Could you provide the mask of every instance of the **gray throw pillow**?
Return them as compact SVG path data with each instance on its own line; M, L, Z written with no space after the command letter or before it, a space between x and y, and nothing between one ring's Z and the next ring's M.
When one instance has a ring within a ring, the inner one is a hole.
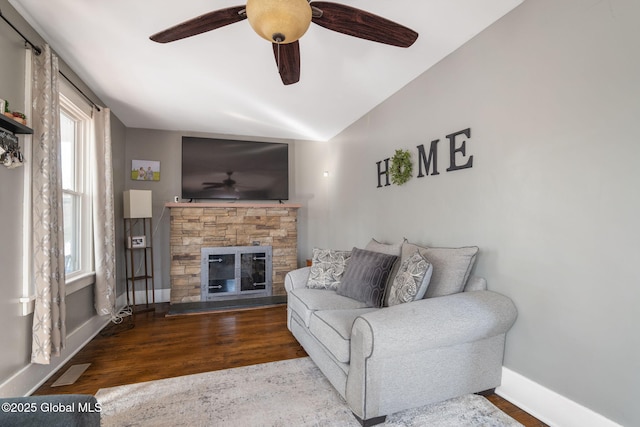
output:
M351 252L351 256L337 293L367 304L370 307L382 307L388 277L398 257L393 255L359 249L354 247Z
M433 266L416 250L413 255L402 262L393 281L388 293L388 305L391 306L403 303L415 301L423 298L429 285L433 270Z
M433 271L430 283L424 298L443 296L457 293L462 291L467 281L475 261L479 248L475 246L468 247L452 248L421 247L410 243L406 243L403 247L403 255L406 253L411 254L417 249L433 266Z
M405 237L401 242L394 244L389 244L380 242L373 238L372 238L365 247L365 250L387 254L400 256L402 252L402 247L407 240ZM400 260L394 264L394 269L390 272L385 289L385 295L383 298L384 305L387 305L388 297L388 293L391 287L393 281L396 276L400 264Z
M350 256L350 251L325 249L314 248L312 258L312 264L310 268L310 274L307 283L307 288L336 290L339 285Z

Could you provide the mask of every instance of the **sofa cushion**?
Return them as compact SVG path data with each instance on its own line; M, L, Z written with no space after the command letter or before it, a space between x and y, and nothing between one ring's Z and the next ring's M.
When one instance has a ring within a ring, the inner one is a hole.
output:
M317 289L331 289L335 290L339 285L350 255L349 251L314 248L312 256L312 263L310 270L309 278L307 282L307 287Z
M468 279L464 289L465 292L476 291L487 290L487 282L484 278L476 276L470 276Z
M475 261L479 248L475 246L470 247L450 248L422 247L406 242L403 246L403 259L405 254L411 254L418 250L433 266L433 271L430 283L424 298L451 295L462 291L467 281Z
M383 253L387 254L392 255L400 256L403 244L406 239L402 242L395 244L390 244L382 243L372 238L369 242L364 249L369 251Z
M351 257L346 269L337 293L364 303L370 307L381 307L383 303L387 280L392 269L398 257L394 255L391 255L359 249L354 247L351 253Z
M350 347L351 329L356 318L361 315L372 311L379 310L378 308L360 308L362 309L322 310L315 311L311 316L309 323L309 331L337 360L343 363L348 363L350 359Z
M427 291L433 271L433 267L417 249L413 254L402 262L393 281L388 293L388 305L390 306L422 299Z
M320 289L297 288L290 291L288 295L288 308L296 313L304 322L305 326L309 327L309 320L312 313L317 310L338 309L352 309L365 308L367 304L344 296L338 295L335 291Z

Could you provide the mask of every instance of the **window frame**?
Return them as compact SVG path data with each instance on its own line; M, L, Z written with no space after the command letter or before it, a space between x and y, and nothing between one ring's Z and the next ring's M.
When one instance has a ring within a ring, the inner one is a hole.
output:
M77 230L79 237L80 269L66 275L67 295L94 283L95 277L93 250L92 201L91 175L89 171L92 130L92 117L85 110L78 105L77 100L72 100L73 96L69 96L69 91L64 85L60 85L60 114L63 114L75 122L75 161L76 165L75 176L75 189L63 189L63 194L68 194L79 198L80 202L78 209L80 224Z

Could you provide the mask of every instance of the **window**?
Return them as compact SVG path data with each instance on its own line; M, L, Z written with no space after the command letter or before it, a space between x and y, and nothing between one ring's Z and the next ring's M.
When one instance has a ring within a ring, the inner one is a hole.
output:
M66 96L61 89L60 100L60 122L63 196L64 237L65 270L67 283L74 283L81 279L93 274L92 234L91 215L91 195L89 167L89 145L91 134L91 117Z
M89 160L92 129L91 106L62 78L59 82L60 92L60 120L63 196L64 245L66 278L66 293L70 294L94 282L91 188ZM19 300L22 306L22 315L27 315L33 312L35 293L33 282L33 267L31 261L32 239L31 228L31 210L29 205L31 198L31 168L24 167L24 198L26 205L24 211L25 231L23 245L24 259L23 272L24 277L22 296ZM25 90L25 99L30 99L31 61L28 56L26 69L27 75ZM31 159L31 138L29 134L23 146L26 159Z

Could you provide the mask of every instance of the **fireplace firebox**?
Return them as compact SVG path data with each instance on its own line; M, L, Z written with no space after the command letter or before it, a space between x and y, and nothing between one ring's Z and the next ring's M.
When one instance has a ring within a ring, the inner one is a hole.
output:
M237 246L235 247L210 247L201 249L201 301L207 301L253 297L272 296L272 246Z

